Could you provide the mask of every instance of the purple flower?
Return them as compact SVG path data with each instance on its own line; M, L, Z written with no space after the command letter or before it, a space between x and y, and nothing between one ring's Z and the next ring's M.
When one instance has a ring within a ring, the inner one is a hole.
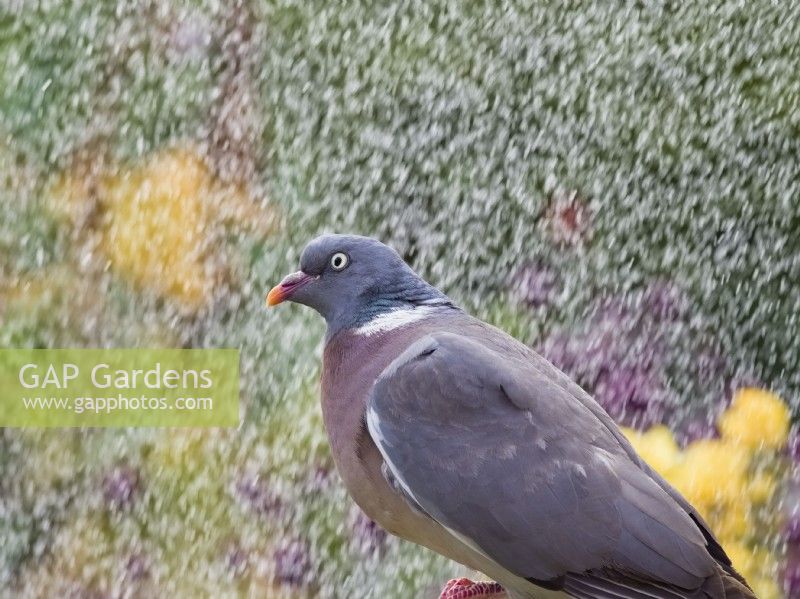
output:
M310 552L307 543L300 539L296 539L285 542L275 550L273 556L275 580L282 584L295 587L303 586L309 582L309 578L311 566Z
M104 499L109 507L116 510L125 510L131 508L135 500L136 495L140 492L140 478L139 471L132 467L125 465L120 465L104 476L102 485Z
M239 543L234 542L229 545L225 554L225 565L232 576L237 577L242 575L246 570L250 561L248 553Z
M667 390L661 382L662 363L661 350L652 339L638 338L629 332L616 325L615 319L623 313L614 304L613 309L603 310L594 315L600 320L594 324L588 333L571 337L557 333L546 339L541 348L542 354L583 386L618 422L632 426L643 428L662 422L666 412ZM635 350L637 343L645 347Z
M684 447L695 441L703 439L712 439L719 438L719 432L714 420L707 417L697 417L686 420L676 429L676 437L680 445Z
M257 474L247 474L240 477L235 484L235 493L242 504L257 514L262 515L270 515L275 513L281 508L281 503L280 499L271 489L265 480Z
M111 595L95 588L84 586L78 583L69 583L64 590L64 596L68 599L110 599Z
M618 366L614 368L603 371L597 379L595 387L595 396L597 400L609 413L616 421L629 426L645 429L663 421L665 410L662 391L650 373L639 367Z
M555 272L540 263L534 263L524 266L513 276L511 286L519 298L530 306L536 308L549 305L553 296L557 291L557 278Z
M788 562L784 571L784 577L783 584L786 599L800 599L800 562L796 561L790 557Z
M730 384L730 378L726 376L725 372L726 368L726 360L719 354L711 350L706 351L700 351L695 357L697 379L700 384L707 385L717 383L722 381L726 390Z
M621 424L641 428L672 421L679 413L673 410L681 397L697 397L713 405L713 413L732 396L728 390L734 379L730 374L728 362L715 343L696 333L687 298L678 286L666 281L655 281L637 294L620 294L599 298L587 316L581 332L555 331L540 344L540 352L582 386ZM683 432L684 442L718 435L711 423L687 422Z
M376 554L381 552L385 546L388 534L382 527L369 517L357 506L353 506L350 512L349 520L350 528L350 536L351 540L364 555L371 555Z
M565 372L572 373L580 356L573 343L571 338L565 334L554 334L547 338L538 350L546 359Z
M309 474L304 485L309 493L320 494L330 489L334 481L333 473L330 467L323 464L319 464Z
M794 513L789 516L784 529L784 538L787 544L798 546L796 547L800 550L800 513Z
M642 303L648 315L652 318L658 321L674 322L682 318L686 313L688 305L687 298L680 289L671 283L663 280L651 283L646 289L642 296Z
M631 307L630 302L623 301L620 297L602 298L590 316L591 326L617 331L624 330L630 330L640 319L638 313Z
M787 445L787 452L789 457L795 464L800 465L800 428L796 426L792 430Z
M129 581L138 581L148 577L149 575L149 567L146 559L142 553L135 553L130 555L126 563L125 570L125 579Z

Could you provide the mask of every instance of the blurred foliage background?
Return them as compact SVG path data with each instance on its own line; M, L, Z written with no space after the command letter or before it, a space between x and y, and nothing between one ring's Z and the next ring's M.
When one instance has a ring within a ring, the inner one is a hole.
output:
M11 0L0 8L0 347L241 347L243 424L238 431L156 430L2 430L0 443L0 589L20 596L289 595L392 597L432 596L457 567L420 549L393 540L350 504L331 465L316 401L322 322L299 307L267 313L263 293L295 264L305 241L325 230L373 235L395 246L415 268L469 310L535 346L589 389L640 445L643 454L709 515L735 560L764 597L800 597L800 445L794 432L800 383L800 5L759 1L572 3L353 2L143 0L115 2Z

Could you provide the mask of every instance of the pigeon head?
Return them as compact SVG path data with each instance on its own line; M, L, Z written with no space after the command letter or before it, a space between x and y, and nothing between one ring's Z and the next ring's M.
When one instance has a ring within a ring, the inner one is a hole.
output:
M441 292L421 279L403 260L396 251L375 239L353 235L323 235L311 241L302 252L299 271L288 275L267 295L267 303L270 307L288 300L311 307L323 316L327 322L329 335L344 328L358 327L387 312L424 306L452 306L452 302Z

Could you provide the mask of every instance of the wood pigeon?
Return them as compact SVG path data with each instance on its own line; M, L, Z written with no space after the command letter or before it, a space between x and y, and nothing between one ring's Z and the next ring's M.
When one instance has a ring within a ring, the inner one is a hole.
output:
M321 380L323 417L337 469L354 500L366 514L395 535L427 547L492 578L496 583L452 580L441 594L446 598L476 597L608 599L755 598L702 517L682 496L640 458L606 412L587 393L543 357L504 332L463 312L451 299L418 276L394 250L374 239L351 235L325 235L312 240L302 252L300 271L289 275L266 296L270 307L287 300L310 306L325 318L327 325Z

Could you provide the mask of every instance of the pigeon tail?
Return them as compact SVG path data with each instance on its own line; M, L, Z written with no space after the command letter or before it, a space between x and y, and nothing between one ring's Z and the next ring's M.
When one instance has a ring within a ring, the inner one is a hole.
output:
M612 571L594 571L579 575L567 575L562 589L570 598L579 599L758 599L744 580L732 567L720 565L713 574L704 580L700 586L691 590L674 585Z
M756 595L738 574L734 570L730 572L726 570L720 570L718 576L710 577L701 588L708 599L757 599Z

